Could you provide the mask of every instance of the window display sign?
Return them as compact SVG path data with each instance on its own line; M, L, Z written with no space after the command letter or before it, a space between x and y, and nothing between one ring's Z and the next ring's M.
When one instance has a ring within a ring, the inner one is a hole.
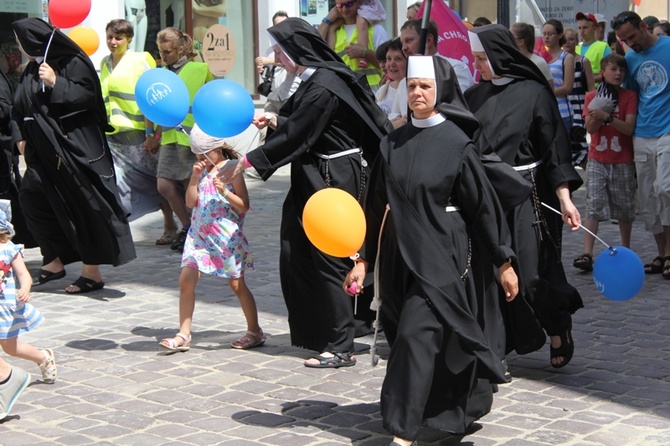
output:
M327 15L330 8L327 0L301 0L300 5L300 17L307 21L309 23L313 25L317 25L321 23L321 19Z
M235 41L233 35L226 26L219 24L215 24L208 29L203 38L202 43L202 56L204 60L208 65L211 72L217 77L223 77L230 71L236 60L236 50Z
M0 10L4 13L24 13L34 15L41 15L42 11L42 2L33 0L0 0Z

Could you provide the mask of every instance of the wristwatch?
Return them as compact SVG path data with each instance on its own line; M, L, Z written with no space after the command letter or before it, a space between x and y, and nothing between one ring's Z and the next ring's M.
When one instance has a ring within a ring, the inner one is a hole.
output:
M613 119L613 115L611 113L606 120L605 118L604 122L603 120L603 125L608 125L612 123Z

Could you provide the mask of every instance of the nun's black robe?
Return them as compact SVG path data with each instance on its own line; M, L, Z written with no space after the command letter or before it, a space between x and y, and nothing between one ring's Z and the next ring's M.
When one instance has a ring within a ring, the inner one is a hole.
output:
M291 163L291 186L283 206L280 233L280 273L282 292L287 306L292 345L322 352L353 352L355 330L352 300L342 291L342 281L352 264L351 260L325 255L312 245L306 236L302 224L302 215L305 204L312 194L327 187L336 187L346 191L363 203L369 168L367 161L372 162L378 152L380 138L387 133L388 120L376 104L364 78L348 69L308 23L298 18L290 18L272 27L268 31L294 62L303 67L310 67L309 77L304 76L300 86L279 111L277 130L269 133L264 145L248 153L247 159L265 181L276 169ZM362 149L363 155L355 153L327 160L318 155L331 156L354 149ZM359 303L359 311L369 315L370 311Z
M467 90L464 95L469 107L481 124L481 133L477 137L484 152L494 151L506 164L518 167L540 162L539 167L518 172L535 185L536 199L560 211L560 206L556 191L560 185L566 183L570 191L576 190L583 182L572 164L570 145L563 127L555 98L536 66L520 53L508 30L500 25L489 25L471 31L478 35L495 73L507 77L508 84L496 85L488 81L483 81ZM564 334L571 325L571 314L584 305L579 292L568 283L561 260L561 251L563 222L561 216L539 205L537 208L546 224L538 224L532 194L527 200L507 212L507 220L512 236L512 246L519 259L519 295L515 304L508 309L518 311L503 311L508 331L507 352L514 350L520 354L532 352L544 346L547 339L540 329L540 324L549 336ZM527 303L533 311L519 312L521 303Z
M136 257L126 211L121 205L116 186L112 157L105 137L106 118L97 75L88 57L60 31L57 31L47 57L47 62L56 73L57 79L53 88L42 88L38 73L39 64L33 61L28 64L21 78L15 94L12 116L26 142L25 151L26 170L20 192L21 205L30 230L40 246L44 265L59 257L64 264L80 261L91 265L105 264L120 265L130 261ZM38 37L35 46L46 45L52 27L37 19L24 19L13 24L16 33L26 39Z
M432 127L419 129L410 123L389 134L382 142L380 155L373 169L366 211L368 225L364 253L366 260L374 262L382 216L387 202L391 208L383 229L379 262L382 324L391 347L381 398L381 410L385 429L405 439L415 439L421 425L454 433L465 433L472 422L491 411L493 384L505 382L499 344L505 339L500 315L494 265L500 266L515 255L508 245L509 235L498 199L484 172L477 149L460 128L449 120ZM447 206L459 207L458 211L446 212Z

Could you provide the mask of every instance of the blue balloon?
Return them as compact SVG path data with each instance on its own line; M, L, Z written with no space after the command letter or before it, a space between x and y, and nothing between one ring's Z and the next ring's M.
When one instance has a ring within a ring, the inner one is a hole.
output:
M243 86L233 81L225 79L218 79L207 83L197 91L193 103L193 113L195 121L206 134L216 137L231 137L239 134L248 128L254 118L254 105L250 95Z
M187 87L183 80L176 74L168 69L154 68L144 72L137 81L135 88L135 99L140 109L146 118L159 125L167 127L174 127L182 123L188 113L190 104L190 95Z
M642 262L638 255L633 251L625 247L615 246L602 252L597 258L594 265L593 274L593 278L597 288L606 298L616 301L625 301L632 298L639 292L643 285L645 277L644 267Z

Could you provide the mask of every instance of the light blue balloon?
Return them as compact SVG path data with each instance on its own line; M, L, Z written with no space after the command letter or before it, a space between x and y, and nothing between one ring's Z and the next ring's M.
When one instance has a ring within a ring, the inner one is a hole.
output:
M243 86L233 81L225 79L218 79L207 83L197 91L193 103L193 113L195 121L204 132L211 136L224 138L238 135L248 128L254 118L254 105L250 95Z
M144 72L137 81L135 88L135 99L144 116L152 122L165 127L174 127L182 123L188 113L190 104L190 96L187 86L179 76L170 70L161 68L154 68Z
M594 282L597 288L606 298L616 301L625 301L630 299L638 293L643 285L645 277L644 266L639 256L633 251L625 247L615 246L602 252L597 258L594 265L593 274Z

